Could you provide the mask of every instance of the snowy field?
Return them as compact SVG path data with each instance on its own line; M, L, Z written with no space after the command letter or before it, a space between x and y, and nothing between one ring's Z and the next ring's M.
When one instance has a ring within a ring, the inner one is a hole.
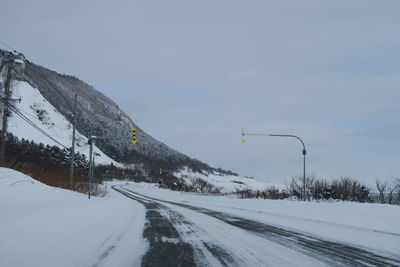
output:
M87 199L86 195L47 186L25 175L10 169L0 168L0 266L141 266L159 266L168 265L166 260L185 261L205 266L324 266L328 265L353 266L353 259L341 259L342 250L357 256L367 253L373 253L366 258L376 265L373 260L391 259L400 264L400 229L398 225L400 218L400 207L391 205L349 203L345 202L326 202L320 203L283 200L240 199L218 196L204 196L191 193L175 192L158 188L155 184L114 182L115 188L125 196L110 188L107 197ZM319 250L318 246L332 246L334 243L337 251L331 255ZM175 257L187 249L189 256ZM305 241L311 249L305 247Z
M25 175L10 169L0 168L0 266L6 267L43 266L135 266L139 265L141 256L147 248L147 244L142 237L142 233L144 225L144 209L142 205L138 204L111 190L108 197L102 198L92 197L89 201L86 195L70 191L47 186Z

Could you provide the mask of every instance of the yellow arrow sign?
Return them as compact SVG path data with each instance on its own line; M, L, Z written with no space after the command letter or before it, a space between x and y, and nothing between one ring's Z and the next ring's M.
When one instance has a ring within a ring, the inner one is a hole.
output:
M135 128L130 129L132 130L132 138L131 142L132 144L136 144L137 143L136 136L136 128Z

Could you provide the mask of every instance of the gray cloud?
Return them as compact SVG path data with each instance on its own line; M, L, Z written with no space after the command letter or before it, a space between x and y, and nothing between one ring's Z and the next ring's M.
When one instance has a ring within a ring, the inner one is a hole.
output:
M396 123L398 124L392 124L381 127L370 128L353 133L352 135L355 136L369 137L381 139L400 139L400 123Z
M388 129L381 130L395 133L390 138L386 135L360 137L351 134L374 128L375 122L383 122L379 128L389 124L398 125L400 91L399 16L400 3L396 1L260 1L60 1L40 0L1 2L0 7L5 11L0 18L1 39L23 52L33 61L64 73L74 74L93 85L113 99L149 133L181 151L217 166L275 181L301 173L301 149L295 141L266 138L252 139L245 145L239 143L241 126L255 131L299 134L304 138L309 149L308 171L329 177L344 175L352 175L369 182L377 176L385 177L396 176L399 144L393 142L398 132Z

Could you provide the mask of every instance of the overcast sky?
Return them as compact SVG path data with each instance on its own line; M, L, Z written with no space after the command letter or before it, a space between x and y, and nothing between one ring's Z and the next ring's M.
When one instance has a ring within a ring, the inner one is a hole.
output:
M301 144L295 139L272 137L249 137L245 144L240 144L241 128L253 132L299 135L305 142L307 149L307 173L327 178L351 176L372 185L375 178L390 180L392 176L400 176L400 3L396 0L375 1L359 0L328 1L206 0L197 1L185 0L116 0L110 1L0 0L0 39L24 54L31 61L62 73L76 75L115 101L146 132L177 150L215 166L254 176L260 180L275 182L302 174Z

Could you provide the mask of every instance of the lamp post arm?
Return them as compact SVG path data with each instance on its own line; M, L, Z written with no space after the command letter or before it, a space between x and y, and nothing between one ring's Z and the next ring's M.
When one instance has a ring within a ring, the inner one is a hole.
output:
M246 133L242 131L242 135L243 137L247 135L248 136L267 136L284 137L290 137L298 139L301 143L303 147L303 151L306 151L305 145L302 139L299 137L295 135L290 135L274 134L267 134L251 133Z
M303 153L307 153L305 152L306 150L305 145L302 139L299 137L295 135L283 135L275 134L271 134L268 136L272 136L285 137L292 137L298 139L301 143L303 147Z

